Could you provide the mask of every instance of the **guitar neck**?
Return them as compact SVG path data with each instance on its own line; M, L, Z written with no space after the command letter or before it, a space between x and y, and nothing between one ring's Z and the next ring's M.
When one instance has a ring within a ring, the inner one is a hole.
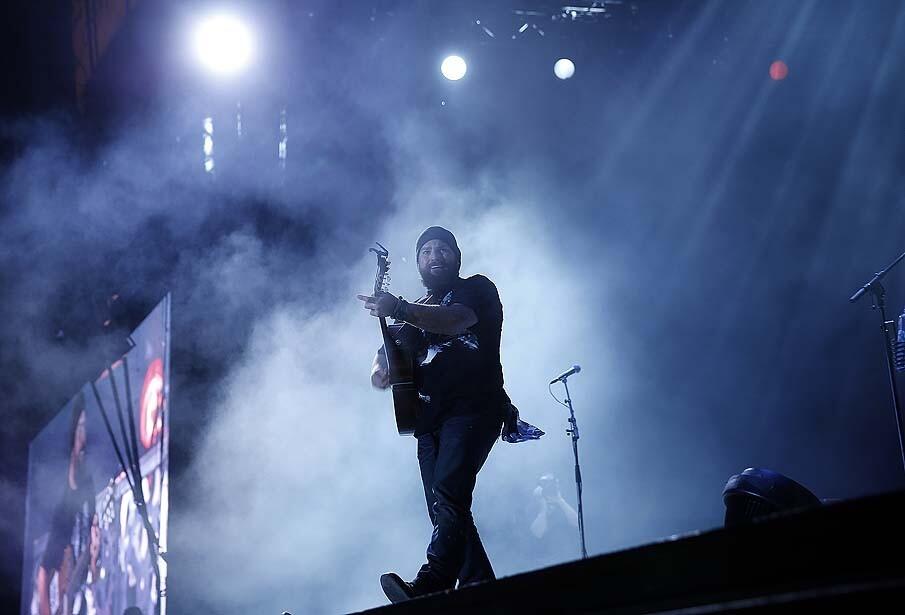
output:
M386 318L382 316L378 318L382 335L386 345L387 340L392 340L392 336L390 334L388 325L386 321Z

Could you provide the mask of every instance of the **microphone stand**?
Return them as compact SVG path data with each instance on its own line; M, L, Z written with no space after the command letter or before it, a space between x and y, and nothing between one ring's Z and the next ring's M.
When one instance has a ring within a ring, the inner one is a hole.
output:
M905 469L905 420L899 398L894 363L894 353L892 344L890 327L895 322L887 320L885 300L885 289L881 283L882 278L901 261L905 258L905 252L883 270L877 273L848 300L853 303L857 301L869 291L873 297L872 309L879 310L882 322L881 330L883 335L887 367L895 414L903 466Z
M582 481L579 462L578 449L579 432L568 388L567 381L568 377L563 377L562 382L565 388L566 397L564 401L568 406L570 413L570 417L568 420L571 426L565 433L571 436L573 452L575 460L575 476L577 495L577 508L578 524L581 546L582 559L586 559L587 557L583 516L582 495Z

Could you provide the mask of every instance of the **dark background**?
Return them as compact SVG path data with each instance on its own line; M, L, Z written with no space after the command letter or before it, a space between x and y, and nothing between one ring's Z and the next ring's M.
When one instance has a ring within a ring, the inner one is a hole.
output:
M501 236L499 252L514 255L522 279L531 278L532 260L556 255L557 273L582 293L540 296L531 306L505 303L508 313L531 311L542 330L564 329L563 336L549 335L549 356L512 357L506 369L532 361L553 375L575 360L589 365L587 404L619 409L590 419L585 432L592 518L618 535L591 542L594 553L719 523L721 481L751 464L771 467L801 481L821 497L846 498L903 487L903 476L876 315L865 300L852 306L846 300L869 276L904 250L905 13L900 2L626 2L595 22L550 20L556 3L263 2L250 5L270 45L250 75L229 85L204 79L184 63L177 32L197 3L136 2L101 57L82 102L75 100L70 4L44 0L4 3L0 231L0 497L3 501L0 603L12 613L18 603L28 442L75 391L124 349L124 336L169 289L174 292L172 519L198 502L194 487L205 475L192 463L233 360L247 352L258 322L278 305L295 305L312 318L349 299L345 286L378 220L407 210L399 194L424 170L399 153L415 151L450 162L437 188L493 184L467 212L507 212L513 200L543 219L555 252L544 252ZM218 140L216 178L201 171L199 129L202 116L229 126L237 98L245 101L247 136ZM469 53L469 76L454 87L437 78L437 60L456 45ZM287 171L280 171L273 148L281 108L294 123ZM173 612L187 612L194 579L187 568L174 575ZM552 61L563 54L576 60L577 76L563 84L551 78ZM905 296L905 269L889 277L890 316L897 314ZM257 269L229 269L253 238ZM767 69L778 58L790 65L789 78L774 83ZM523 19L545 29L511 39ZM533 331L509 329L508 339L527 340ZM528 7L548 16L526 17L513 13ZM570 353L569 339L588 344ZM226 274L242 284L219 284ZM496 32L489 38L474 19ZM203 607L222 612L209 598Z

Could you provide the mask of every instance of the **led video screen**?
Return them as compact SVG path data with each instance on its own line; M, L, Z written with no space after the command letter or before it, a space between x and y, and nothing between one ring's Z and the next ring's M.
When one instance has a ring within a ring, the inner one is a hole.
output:
M166 551L168 508L168 390L170 299L168 295L129 337L133 347L95 380L84 385L29 445L25 540L21 615L120 615L131 606L146 615L165 612L166 562L155 554ZM147 524L141 510L147 510Z

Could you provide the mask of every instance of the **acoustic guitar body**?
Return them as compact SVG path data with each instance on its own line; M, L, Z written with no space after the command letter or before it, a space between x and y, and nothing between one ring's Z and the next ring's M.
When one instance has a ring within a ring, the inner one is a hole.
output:
M414 379L413 347L407 341L407 332L413 327L402 324L387 325L384 318L380 318L392 394L397 431L401 435L412 435L415 430L421 402Z

